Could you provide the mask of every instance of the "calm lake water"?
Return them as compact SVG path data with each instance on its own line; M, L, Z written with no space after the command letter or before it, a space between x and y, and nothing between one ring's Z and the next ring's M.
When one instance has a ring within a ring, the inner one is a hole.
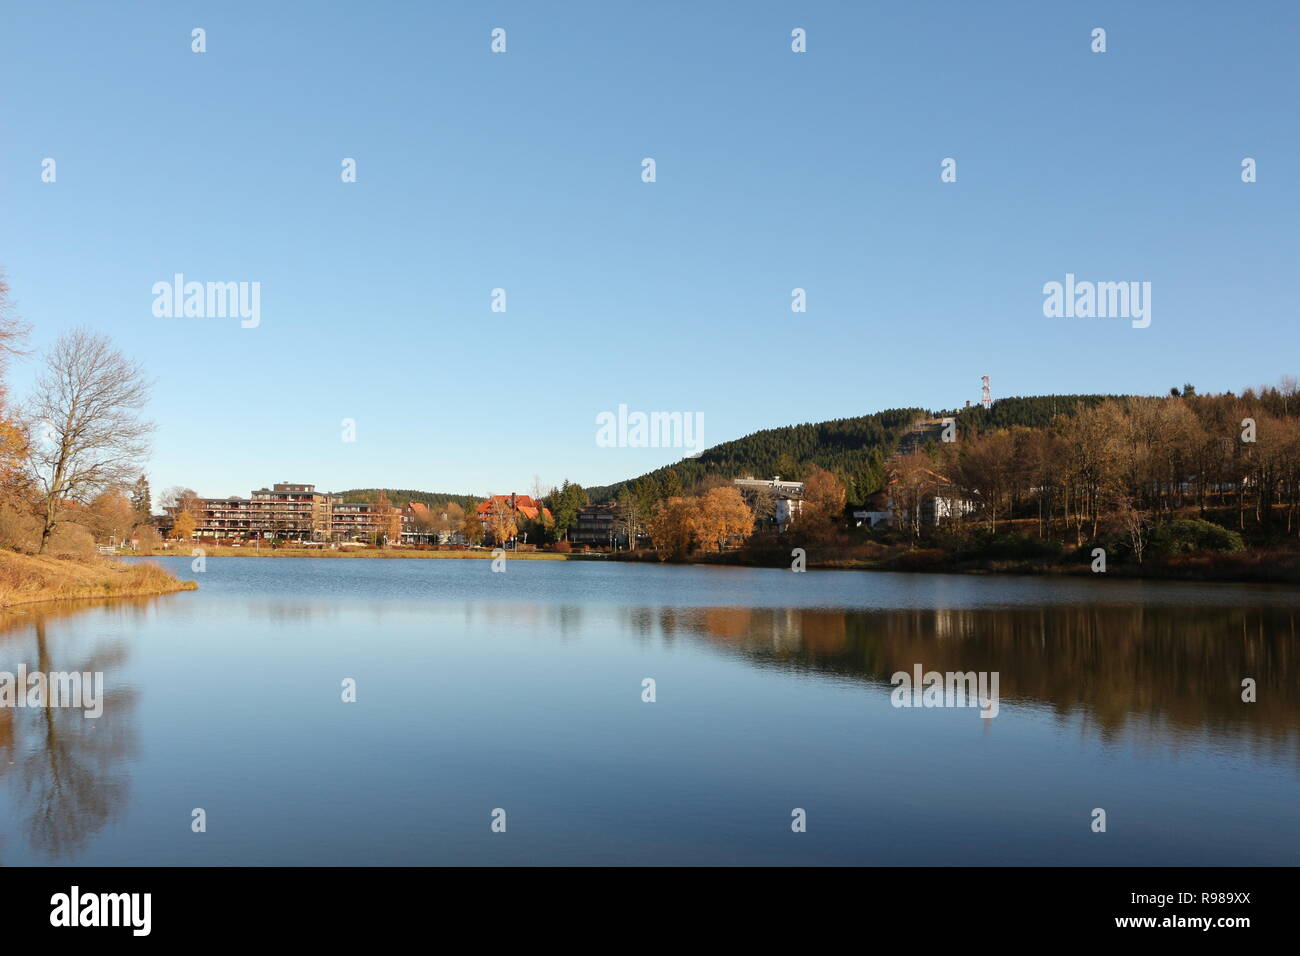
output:
M1300 593L1296 589L1215 585L516 561L494 574L487 560L208 559L206 572L192 575L188 558L158 561L199 584L198 593L0 614L0 671L103 671L107 697L102 718L86 719L78 709L0 709L0 864L876 864L1295 865L1300 858ZM1001 709L989 720L975 708L894 708L890 674L924 670L998 672ZM207 811L207 833L191 833L192 809ZM1241 681L1256 680L1258 702L1242 703ZM1107 811L1106 833L1091 832L1093 808ZM343 679L356 679L357 702L341 702ZM506 833L490 832L494 808L506 810ZM806 810L807 832L791 832L793 809ZM642 702L642 679L654 678L656 702Z

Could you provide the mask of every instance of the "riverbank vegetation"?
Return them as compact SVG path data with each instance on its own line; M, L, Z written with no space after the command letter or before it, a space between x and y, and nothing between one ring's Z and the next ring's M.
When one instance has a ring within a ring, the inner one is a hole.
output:
M147 562L127 564L104 558L22 554L0 551L0 607L47 601L153 595L196 589L197 585L191 581L181 581L158 566Z
M152 426L139 416L150 390L141 367L116 351L105 337L78 328L59 337L43 358L32 391L20 405L10 401L4 375L9 359L24 355L28 328L12 313L7 286L0 275L0 605L91 597L156 594L195 587L152 565L124 566L98 556L95 536L118 541L132 534L153 540L147 482L140 475Z
M649 475L621 487L618 500L624 528L645 545L624 558L791 566L793 549L803 549L809 566L906 570L1085 573L1220 580L1300 581L1300 398L1294 378L1278 385L1219 395L1198 395L1190 384L1163 397L1008 399L1008 407L926 414L894 437L873 488L867 476L790 461L781 476L806 483L800 511L779 534L773 529L771 496L747 495L748 515L735 507L740 495L719 472L707 475L686 493L668 494Z

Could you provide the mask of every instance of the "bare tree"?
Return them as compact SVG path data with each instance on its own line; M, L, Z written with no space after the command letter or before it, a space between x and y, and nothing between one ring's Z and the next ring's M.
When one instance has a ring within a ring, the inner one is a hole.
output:
M163 491L159 498L160 504L166 514L175 517L182 512L188 512L197 518L201 510L201 500L195 490L181 486L171 486Z
M29 326L16 316L9 295L9 287L4 273L0 270L0 381L2 381L10 358L28 354L26 349L22 347L30 330Z
M107 487L128 482L140 472L140 461L148 452L148 437L154 426L138 417L147 401L151 385L139 364L130 360L113 348L110 341L83 328L62 335L48 355L27 412L35 431L28 460L43 503L43 525L39 550L43 553L68 501L88 502Z

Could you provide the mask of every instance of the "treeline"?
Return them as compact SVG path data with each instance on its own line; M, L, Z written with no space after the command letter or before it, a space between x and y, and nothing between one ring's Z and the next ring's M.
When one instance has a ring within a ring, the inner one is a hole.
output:
M977 416L958 416L954 441L935 443L891 462L891 505L914 536L920 532L925 500L938 496L954 500L952 522L959 526L981 526L992 533L1013 520L1042 537L1069 540L1077 546L1107 535L1118 539L1139 563L1152 542L1167 543L1174 522L1187 545L1172 544L1173 550L1190 550L1213 539L1221 551L1240 548L1240 538L1220 535L1206 523L1218 523L1261 543L1300 535L1300 400L1295 379L1287 378L1279 385L1217 395L1198 395L1190 385L1167 396L1108 398L1059 413L1044 426L979 427Z
M443 509L453 502L463 510L473 511L482 499L472 495L462 495L446 493L436 493L405 489L397 490L389 489L367 488L369 489L352 489L337 493L345 502L377 504L382 496L386 496L389 503L403 509L408 502L416 502L424 504L432 510Z

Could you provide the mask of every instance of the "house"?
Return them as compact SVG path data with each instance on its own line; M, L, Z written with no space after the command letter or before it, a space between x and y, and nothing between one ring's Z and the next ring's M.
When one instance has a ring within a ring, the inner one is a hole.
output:
M509 495L491 495L476 508L476 514L485 531L489 531L491 517L496 509L503 508L512 514L517 528L526 542L526 532L523 526L526 522L534 522L540 519L549 522L552 518L551 511L530 496L513 493Z
M733 484L751 506L759 495L769 495L773 502L773 512L766 522L780 533L797 518L801 511L804 495L804 482L782 481L779 475L769 479L757 479L749 476L733 479Z
M493 512L495 504L499 502L513 512L517 520L536 521L542 514L547 518L551 517L550 511L530 496L513 493L509 495L492 495L478 505L476 512L481 522L486 523Z
M936 527L943 522L959 518L975 510L976 503L961 497L956 485L949 479L929 469L922 469L912 477L920 480L919 495L919 525ZM910 522L910 511L906 504L901 505L894 498L903 494L898 473L892 471L885 489L870 496L861 509L853 510L852 515L858 527L877 528L895 528L901 521Z
M618 505L611 503L585 505L578 509L575 524L569 529L568 539L571 543L604 547L627 548L627 536L625 531L619 528L618 515Z
M895 518L891 500L885 492L876 492L868 497L861 509L855 510L851 513L857 527L875 528L879 527L886 528L894 526Z
M426 504L414 501L408 501L403 509L401 538L404 543L417 544L428 544L437 543L438 536L433 524L434 516Z

